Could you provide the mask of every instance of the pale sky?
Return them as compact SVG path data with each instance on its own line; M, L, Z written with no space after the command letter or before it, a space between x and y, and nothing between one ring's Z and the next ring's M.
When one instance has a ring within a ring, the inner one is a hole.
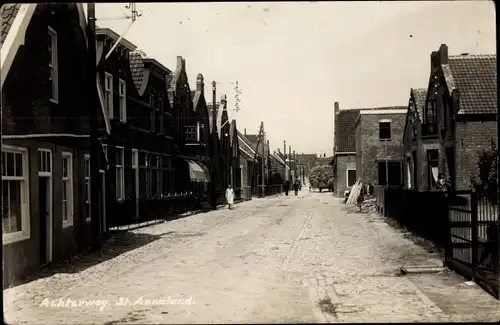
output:
M407 105L410 88L427 87L430 67L430 53L444 43L448 45L450 55L463 53L496 54L494 2L490 1L345 2L195 3L137 3L137 9L143 12L125 36L148 55L175 71L176 57L181 54L186 60L186 67L191 88L195 87L196 74L203 73L206 83L206 99L211 102L211 80L218 81L217 101L222 93L228 96L228 107L234 106L234 81L238 81L241 91L240 113L229 112L230 118L235 118L241 132L245 127L248 133L256 133L262 120L272 149L283 148L283 140L299 153L333 154L333 103L338 100L341 108L354 108ZM130 25L130 20L103 20L124 15L126 3L96 4L97 26L110 28L121 34Z

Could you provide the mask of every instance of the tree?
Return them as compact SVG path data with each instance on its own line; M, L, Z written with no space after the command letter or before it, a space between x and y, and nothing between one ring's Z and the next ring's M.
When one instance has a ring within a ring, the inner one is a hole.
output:
M321 192L323 188L328 188L330 179L333 179L334 175L333 174L333 168L329 165L319 165L321 166L316 166L311 169L308 174L308 178L310 183L313 188L318 188Z
M495 143L492 138L490 148L486 150L482 150L478 152L478 157L477 162L478 172L477 174L473 173L470 178L472 186L478 190L495 204L497 201L497 164L498 150Z

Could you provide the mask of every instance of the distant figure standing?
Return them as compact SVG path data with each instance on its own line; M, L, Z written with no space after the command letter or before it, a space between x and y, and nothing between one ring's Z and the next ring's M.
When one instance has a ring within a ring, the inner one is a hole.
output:
M290 186L290 182L287 180L284 185L285 195L288 196L288 194Z
M300 187L299 181L300 180L296 179L293 184L294 192L296 197L298 195L299 185Z
M231 209L234 202L234 197L235 195L231 185L229 184L227 189L226 190L225 196L227 201L228 207L230 209Z

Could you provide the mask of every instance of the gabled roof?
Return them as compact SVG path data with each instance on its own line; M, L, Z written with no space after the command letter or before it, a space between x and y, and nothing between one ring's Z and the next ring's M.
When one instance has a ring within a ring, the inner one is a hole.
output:
M497 78L496 55L461 55L459 56L450 56L447 65L443 65L443 72L449 65L450 74L447 79L448 88L450 92L457 88L459 92L459 101L460 105L458 114L496 114L498 105L497 98Z
M350 152L356 152L355 139L355 129L356 121L359 115L360 109L342 109L336 114L335 119L335 153Z
M149 79L149 70L145 68L144 63L144 58L141 52L135 51L129 53L129 63L133 81L136 88L140 96L144 95Z
M213 131L214 125L213 116L213 112L214 108L213 107L213 103L207 103L207 108L209 115L209 127L211 134ZM219 114L219 108L221 104L220 102L216 102L216 108L215 106L216 114L216 118ZM215 124L217 121L216 119Z
M237 130L239 146L240 151L253 160L255 153L255 145L252 144L241 132ZM259 154L256 155L259 156Z
M411 88L410 92L410 96L413 97L417 111L417 116L419 119L421 123L422 121L426 98L427 93L427 89L423 88Z
M1 68L2 72L1 77L1 86L2 86L10 70L11 65L15 57L20 46L24 44L26 31L37 7L37 4L7 4L0 7L0 15L2 31L1 32ZM101 85L98 74L96 74L96 83L101 109L105 122L107 134L111 133L111 126L104 105ZM78 15L79 24L85 39L86 45L88 47L88 39L86 31L87 27L87 21L85 15L83 5L80 3L75 4Z
M236 129L237 131L236 121L235 119L232 119L230 123L230 129L229 133L231 146L233 143L234 136L235 134Z
M177 89L177 84L180 77L183 72L184 72L185 68L185 59L182 58L182 56L177 56L177 59L176 70L167 77L167 90L169 100L172 107L173 107L175 93Z
M0 38L1 44L3 44L8 34L16 16L19 11L21 4L8 4L8 3L3 5L0 9L1 29L0 33L1 31Z

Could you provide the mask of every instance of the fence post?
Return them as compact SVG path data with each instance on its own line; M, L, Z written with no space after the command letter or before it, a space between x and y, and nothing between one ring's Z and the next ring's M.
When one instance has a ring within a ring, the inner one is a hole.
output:
M383 209L384 217L387 218L388 216L388 194L387 187L386 187L384 188L383 189L384 196Z
M478 198L476 190L472 190L471 193L471 245L472 253L471 260L472 258L473 277L475 278L476 274L476 270L478 266Z

